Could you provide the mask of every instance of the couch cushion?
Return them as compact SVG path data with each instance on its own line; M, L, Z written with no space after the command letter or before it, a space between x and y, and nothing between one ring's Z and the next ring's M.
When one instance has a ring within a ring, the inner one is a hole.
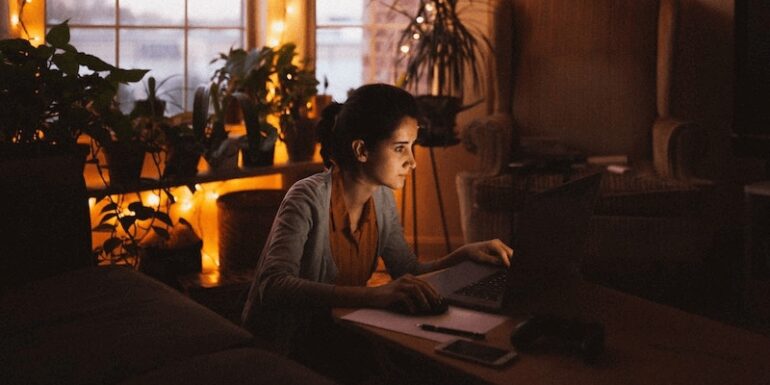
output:
M334 384L333 382L307 368L285 358L269 352L250 348L231 350L198 356L186 361L172 364L121 383L121 385L166 385L177 384L184 385L207 384L264 384L268 385L279 384L292 385Z
M0 376L5 384L36 384L115 383L184 358L251 344L253 339L250 334L166 286L126 267L94 267L74 271L12 289L0 294Z

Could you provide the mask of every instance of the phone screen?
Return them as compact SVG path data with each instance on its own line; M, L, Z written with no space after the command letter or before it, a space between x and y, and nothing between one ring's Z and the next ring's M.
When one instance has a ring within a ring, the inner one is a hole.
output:
M443 351L457 355L472 358L489 363L493 363L499 360L505 356L511 353L511 351L479 344L464 340L459 339L443 347Z

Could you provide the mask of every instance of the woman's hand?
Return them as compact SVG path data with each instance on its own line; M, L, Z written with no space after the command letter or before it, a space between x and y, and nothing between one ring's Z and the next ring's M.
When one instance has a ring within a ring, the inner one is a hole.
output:
M439 302L441 297L439 293L427 282L408 274L407 274L387 284L372 288L371 306L383 308L388 308L401 307L405 309L410 313L415 313L419 310L427 310L434 306Z
M483 263L502 265L509 267L511 263L510 260L513 255L513 249L508 246L498 239L493 240L471 243L465 245L458 248L455 252L461 260L472 260Z

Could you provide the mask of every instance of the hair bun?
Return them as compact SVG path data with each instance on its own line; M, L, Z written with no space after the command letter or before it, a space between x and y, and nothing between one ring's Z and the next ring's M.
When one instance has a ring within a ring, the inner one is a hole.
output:
M321 154L325 166L331 166L331 157L333 150L333 134L336 118L343 106L343 104L337 102L333 102L323 109L320 120L317 125L316 133L319 141L321 144Z

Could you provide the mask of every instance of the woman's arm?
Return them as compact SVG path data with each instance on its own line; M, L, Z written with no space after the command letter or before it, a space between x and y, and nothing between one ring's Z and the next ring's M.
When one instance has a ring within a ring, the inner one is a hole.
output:
M457 264L466 260L472 260L477 262L510 266L510 259L513 254L513 250L508 246L498 239L493 240L471 243L463 245L444 257L437 260L425 263L421 263L418 268L418 274L421 274L446 268Z

